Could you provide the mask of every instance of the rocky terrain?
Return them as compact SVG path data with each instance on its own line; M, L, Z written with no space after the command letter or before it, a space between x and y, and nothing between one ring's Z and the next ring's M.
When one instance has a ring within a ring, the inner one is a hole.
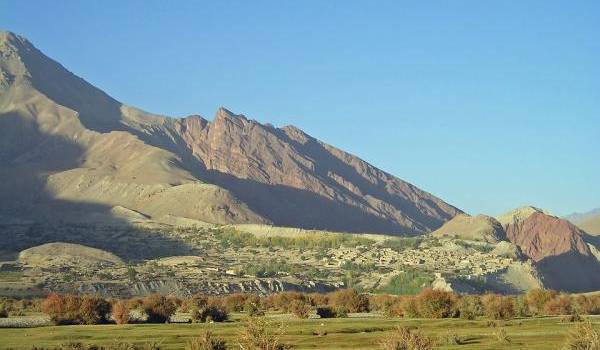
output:
M73 74L38 50L28 40L4 31L0 36L0 163L0 177L7 180L0 183L0 215L38 220L86 220L91 216L110 217L112 208L118 206L158 220L162 216L174 216L214 223L274 223L279 225L358 232L405 233L425 233L435 229L461 211L432 195L380 170L356 157L317 140L292 126L277 128L236 115L223 108L218 110L212 122L198 116L176 119L151 114L125 105Z
M503 292L523 291L540 285L534 269L528 270L515 248L505 241L496 244L430 236L415 238L316 231L256 225L186 227L144 223L133 232L131 227L97 227L86 225L41 228L18 224L0 228L16 233L13 244L3 247L15 253L9 255L6 250L0 262L0 295L41 295L50 291L91 293L109 296L141 296L156 292L186 296L201 292L207 294L228 294L238 292L250 292L262 294L293 290L309 292L322 292L344 287L352 287L374 292L385 287L398 276L407 273L414 278L430 282L414 287L418 289L426 287L434 280L458 291L477 292L488 290ZM55 237L77 243L42 243L45 238ZM97 239L98 234L109 239Z
M517 245L525 255L535 262L544 278L544 282L547 287L559 290L582 291L596 290L600 288L600 265L597 258L592 252L595 247L589 245L586 241L586 234L567 220L536 212L524 220L509 224L506 230L508 239Z

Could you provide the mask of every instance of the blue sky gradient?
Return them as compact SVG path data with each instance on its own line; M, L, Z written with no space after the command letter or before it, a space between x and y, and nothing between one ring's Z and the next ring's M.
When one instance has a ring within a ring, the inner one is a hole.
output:
M497 214L528 203L548 209L558 215L600 207L600 1L206 1L0 1L0 28L22 34L48 55L120 101L152 112L173 116L200 114L211 119L219 106L277 126L293 124L324 141L355 154L377 166L432 193L470 213Z

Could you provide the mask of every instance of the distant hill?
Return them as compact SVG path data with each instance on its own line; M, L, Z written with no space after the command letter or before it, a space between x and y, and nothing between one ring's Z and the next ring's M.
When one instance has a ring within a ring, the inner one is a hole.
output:
M589 218L577 225L579 227L588 233L592 235L600 235L600 213L595 216Z
M432 235L439 238L448 237L452 237L469 240L496 243L506 239L503 227L496 219L485 215L478 215L474 217L464 214L460 214L455 217L446 223L440 228L432 233Z
M586 212L578 213L573 213L565 216L564 219L568 220L576 225L585 221L600 214L600 208L596 208Z
M588 212L582 213L575 213L564 217L588 233L592 235L600 235L600 208L598 208Z
M118 213L116 220L141 220L159 217L178 217L212 223L254 223L339 231L419 234L435 230L461 211L438 198L347 153L314 138L293 126L277 128L254 121L220 108L212 122L198 116L177 119L151 114L123 104L69 71L42 53L23 37L3 31L0 38L0 177L7 180L0 183L0 215L38 220L70 220L85 221L86 217Z

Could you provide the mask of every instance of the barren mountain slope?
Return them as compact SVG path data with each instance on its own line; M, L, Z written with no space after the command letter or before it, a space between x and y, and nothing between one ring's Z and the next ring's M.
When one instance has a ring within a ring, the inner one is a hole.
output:
M506 239L506 235L502 226L496 219L485 215L478 215L474 217L464 214L460 214L444 224L442 227L432 233L432 235L439 238L448 237L454 237L462 239L495 243Z
M460 212L437 198L415 187L372 166L356 157L316 140L295 127L290 126L279 129L250 120L221 108L212 123L196 116L154 125L129 123L132 128L136 128L147 135L146 141L174 150L187 159L196 159L202 170L203 178L230 190L254 210L279 225L360 232L415 233L428 232ZM167 146L167 140L171 140L172 144Z
M266 222L263 218L254 213L225 190L200 183L198 178L182 166L182 160L171 152L147 144L120 126L120 104L45 56L24 39L10 33L0 33L0 163L0 198L2 215L41 219L85 220L86 215L98 212L110 213L110 208L119 205L148 214L185 214L192 218L213 222ZM167 200L172 197L170 210L161 209L156 213L144 205L153 197L158 195ZM188 188L201 188L190 192L185 201L181 201L179 186L184 185Z
M26 40L11 33L1 33L0 38L0 160L4 165L1 176L12 179L0 186L0 200L14 203L2 211L18 215L24 213L49 216L57 215L54 209L62 205L65 216L73 210L107 210L118 205L149 215L172 215L219 223L272 222L278 225L337 230L400 233L424 233L437 228L460 211L428 193L384 172L353 156L321 142L290 126L280 129L252 121L223 109L219 109L213 123L197 116L175 119L154 115L122 104L68 71L44 55Z
M532 214L526 219L508 225L506 231L508 239L516 244L524 254L535 262L544 278L544 285L552 289L575 291L588 291L600 288L600 264L585 241L585 233L566 220L558 218L538 212Z

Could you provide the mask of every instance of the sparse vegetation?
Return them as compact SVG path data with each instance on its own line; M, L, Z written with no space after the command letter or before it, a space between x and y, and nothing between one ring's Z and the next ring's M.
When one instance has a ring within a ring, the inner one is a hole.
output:
M285 329L283 324L276 325L265 318L250 318L245 321L242 329L239 334L239 339L238 344L241 350L280 350L291 349L292 347L288 344L283 343L281 338L285 333Z
M567 340L563 348L565 350L600 350L600 332L593 327L592 323L588 321L578 325L573 329L569 335Z
M186 344L185 350L227 350L226 341L221 338L215 336L211 331L207 330L202 333L201 336L194 338Z
M429 274L416 270L412 269L400 273L392 278L389 283L377 292L381 293L399 295L410 295L417 294L424 289L431 285L433 278Z
M433 349L434 341L430 338L422 334L422 333L419 329L411 330L405 327L399 327L394 331L385 337L380 343L380 348L383 350L428 350Z

